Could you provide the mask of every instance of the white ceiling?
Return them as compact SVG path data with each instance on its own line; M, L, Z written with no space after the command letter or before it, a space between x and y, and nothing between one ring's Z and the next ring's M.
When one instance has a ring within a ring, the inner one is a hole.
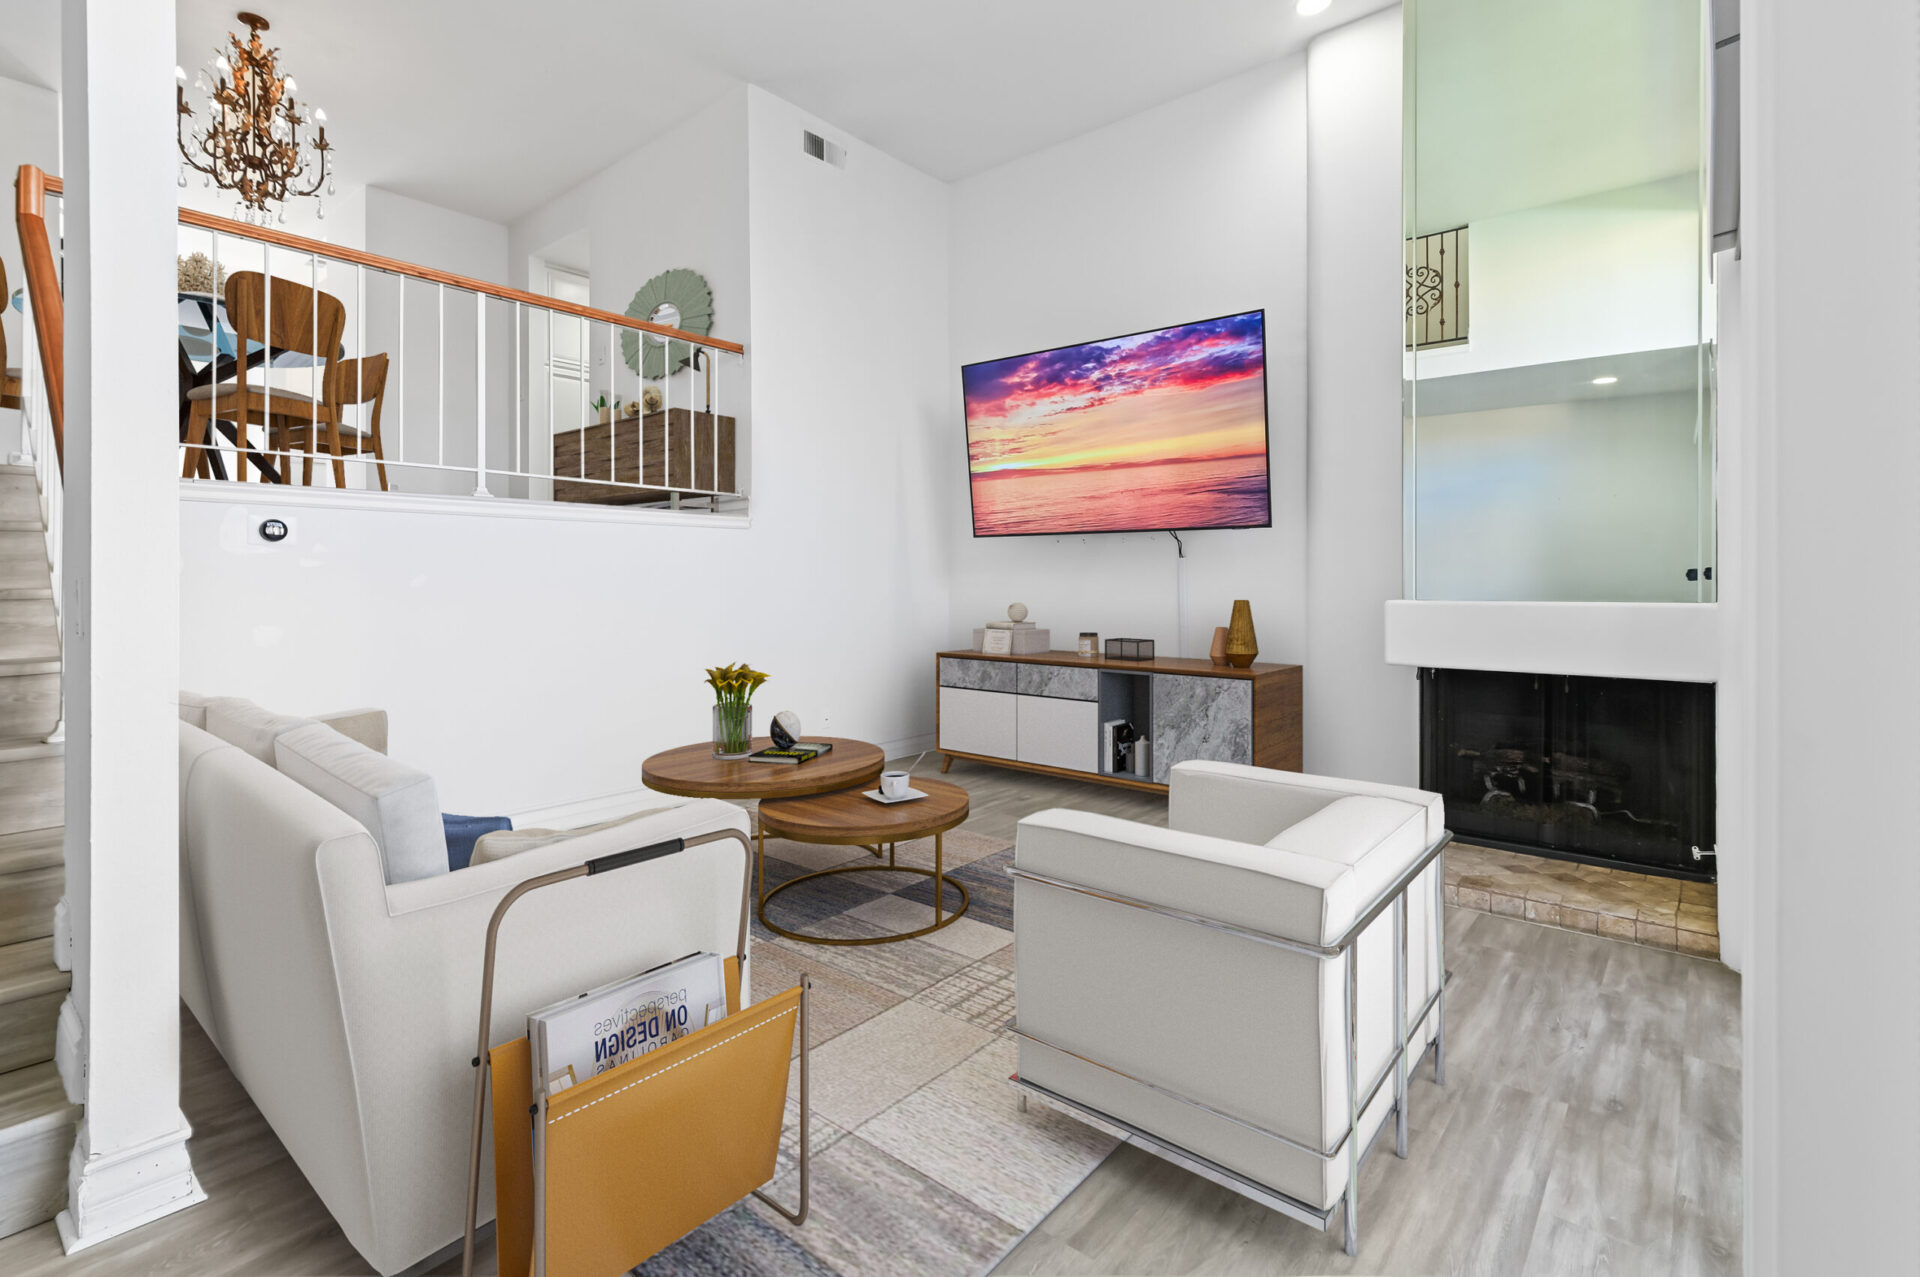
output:
M344 176L497 221L513 220L688 117L740 81L755 83L937 178L961 178L1142 110L1303 47L1310 35L1393 1L1337 0L1326 14L1301 19L1290 0L975 0L965 5L908 0L694 0L330 0L322 4L257 0L303 96L326 109ZM234 26L235 0L179 0L180 59L191 71Z

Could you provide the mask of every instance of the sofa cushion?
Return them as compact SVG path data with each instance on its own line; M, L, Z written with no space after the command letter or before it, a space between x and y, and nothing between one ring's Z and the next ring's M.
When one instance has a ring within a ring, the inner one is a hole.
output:
M184 722L200 730L206 730L207 707L214 698L182 689L177 695L179 717Z
M1401 873L1413 864L1425 849L1426 811L1422 806L1392 798L1367 795L1341 797L1284 830L1266 843L1269 847L1348 865L1355 874L1356 900L1363 902L1374 900Z
M205 701L205 730L234 745L270 766L276 765L275 740L283 733L313 724L311 719L272 712L242 697L216 697Z
M602 832L683 804L672 803L641 810L606 821L575 829L561 830L534 828L484 833L477 839L471 859L471 864L489 863L564 840Z
M284 732L273 741L279 771L340 809L367 829L381 853L385 880L390 885L449 872L445 832L435 783L429 774L384 756L324 725L315 723Z

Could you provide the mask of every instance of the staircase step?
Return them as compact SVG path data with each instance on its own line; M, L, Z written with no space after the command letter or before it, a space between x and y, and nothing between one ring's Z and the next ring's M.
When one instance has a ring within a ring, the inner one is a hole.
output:
M7 676L6 663L0 663L0 740L42 740L58 726L62 715L61 675L56 672Z
M71 976L54 965L51 938L39 938L0 947L0 1073L53 1059L55 1033L60 1007L71 984Z
M0 836L0 878L11 874L63 865L63 826L27 830Z
M68 1162L81 1109L68 1103L55 1067L50 1061L0 1074L0 1237L48 1221L66 1205Z
M27 871L0 878L0 945L10 945L22 941L52 936L54 908L64 892L64 865Z
M47 829L64 823L64 744L23 743L0 746L0 834Z
M58 660L61 655L61 640L49 586L48 597L8 601L0 600L0 660Z
M0 588L8 591L44 589L51 593L51 579L44 535L36 531L0 531Z

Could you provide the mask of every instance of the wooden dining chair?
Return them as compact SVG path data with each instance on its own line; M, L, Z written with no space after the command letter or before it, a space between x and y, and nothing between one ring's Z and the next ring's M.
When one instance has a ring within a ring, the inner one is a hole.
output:
M290 455L296 445L304 455L302 483L311 485L313 454L323 449L331 456L335 487L345 487L344 455L372 455L375 459L381 491L389 490L380 427L389 357L382 353L356 359L335 361L328 367L322 395L331 417L318 429L308 418L280 418L270 438L270 451ZM346 408L371 406L363 432L342 424Z
M295 427L338 426L338 408L328 402L323 374L320 397L267 384L272 360L263 361L262 385L254 385L244 357L254 343L263 343L271 354L291 351L333 364L345 326L345 307L336 297L287 279L246 270L229 275L225 292L227 314L241 358L239 380L196 387L189 392L188 454L183 463L182 478L193 478L202 472L209 423L216 418L233 423L236 431L236 480L248 478L248 427L256 420L268 429L270 452L276 431L291 442Z

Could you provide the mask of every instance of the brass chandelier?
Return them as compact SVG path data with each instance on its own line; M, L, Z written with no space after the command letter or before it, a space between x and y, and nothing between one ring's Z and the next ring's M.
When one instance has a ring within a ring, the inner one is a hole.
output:
M230 49L216 49L212 64L195 77L195 88L206 95L209 123L204 129L190 130L188 122L195 115L186 98L186 72L176 67L179 148L182 158L178 185L186 187L188 167L204 175L206 184L238 193L235 217L264 224L273 218L270 207L291 198L315 196L318 215L324 219L324 207L317 198L323 185L333 194L330 164L335 148L327 141L324 110L313 110L311 120L316 136L303 136L302 129L310 122L294 96L296 81L277 72L278 49L265 46L260 34L269 28L268 20L247 11L236 16L251 31L248 39L229 33Z

